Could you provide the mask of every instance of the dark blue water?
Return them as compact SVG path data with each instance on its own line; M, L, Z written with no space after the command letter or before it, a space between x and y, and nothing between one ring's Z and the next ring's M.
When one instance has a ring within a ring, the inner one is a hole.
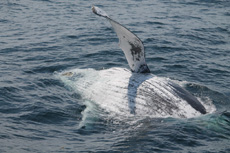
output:
M90 0L85 1L75 0L68 1L54 0L0 0L0 152L117 152L230 152L230 2L226 0L158 0L154 1L148 0L106 1L102 0L97 2ZM99 109L95 119L91 119L88 128L78 128L83 118L83 113L86 108L80 94L69 89L53 75L59 71L76 68L93 68L99 70L103 68L120 67L129 68L122 51L118 47L118 40L109 23L93 14L90 9L92 4L97 5L105 10L111 17L127 27L142 39L145 45L147 62L153 74L187 82L186 88L195 96L209 99L216 107L215 113L192 119L154 118L145 118L130 124L112 119L108 120L100 117Z

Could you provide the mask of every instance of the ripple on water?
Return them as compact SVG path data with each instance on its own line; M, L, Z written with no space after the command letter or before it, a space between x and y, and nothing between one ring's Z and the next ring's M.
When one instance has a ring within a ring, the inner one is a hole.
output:
M230 96L229 87L230 83L229 28L229 1L219 0L211 0L172 1L168 0L160 1L98 1L97 5L105 10L116 20L126 26L143 40L146 52L146 59L152 73L161 76L186 81L184 87L205 103L212 102L215 106L217 111L201 117L189 119L157 118L110 118L106 112L89 101L84 101L82 95L67 87L55 77L55 71L59 72L76 68L92 68L99 70L103 68L120 67L129 68L122 52L119 48L117 37L109 23L93 14L90 9L91 1L17 0L2 0L0 4L0 111L1 118L0 123L0 152L229 152L230 128L230 117L229 113L230 103Z

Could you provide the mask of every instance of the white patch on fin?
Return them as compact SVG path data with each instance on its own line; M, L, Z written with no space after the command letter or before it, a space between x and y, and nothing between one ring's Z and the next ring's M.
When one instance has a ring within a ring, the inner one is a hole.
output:
M104 17L108 17L109 19L109 17L106 12L99 8L95 6L92 6L92 9L93 13L94 13L100 16Z
M101 9L97 7L93 6L92 9L92 10L95 14L106 18L107 19L108 19L117 35L119 39L119 46L123 51L130 67L133 72L140 73L150 73L150 71L145 61L145 57L144 46L141 40L134 34L126 28L119 23L110 18L106 13L106 12Z

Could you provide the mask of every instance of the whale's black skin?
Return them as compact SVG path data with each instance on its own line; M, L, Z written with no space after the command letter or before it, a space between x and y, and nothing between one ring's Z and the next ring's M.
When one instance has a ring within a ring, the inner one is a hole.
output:
M119 45L124 52L126 56L126 58L133 73L150 73L150 71L146 63L145 62L145 55L143 43L141 41L138 37L125 27L116 21L110 18L104 11L97 7L92 6L92 11L97 15L105 18L109 20L109 21L113 27L116 33L119 38ZM169 82L169 84L177 96L185 100L189 105L202 114L206 114L207 113L205 107L198 101L196 97L195 97L190 93L189 92L178 85L172 82Z

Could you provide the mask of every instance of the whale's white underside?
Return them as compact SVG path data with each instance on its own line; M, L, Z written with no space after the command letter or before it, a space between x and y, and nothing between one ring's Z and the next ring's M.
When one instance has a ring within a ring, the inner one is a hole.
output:
M132 73L130 70L122 68L111 68L105 70L83 69L76 69L68 71L61 72L58 76L66 85L70 87L78 93L80 93L83 99L88 100L97 105L105 111L112 114L116 114L120 116L137 116L160 117L189 118L193 117L197 117L202 114L196 110L192 107L183 99L178 96L171 85L172 80L168 78L158 77L150 73L146 74ZM214 110L214 106L212 104L212 111ZM209 110L206 106L206 110L210 111L210 107Z

